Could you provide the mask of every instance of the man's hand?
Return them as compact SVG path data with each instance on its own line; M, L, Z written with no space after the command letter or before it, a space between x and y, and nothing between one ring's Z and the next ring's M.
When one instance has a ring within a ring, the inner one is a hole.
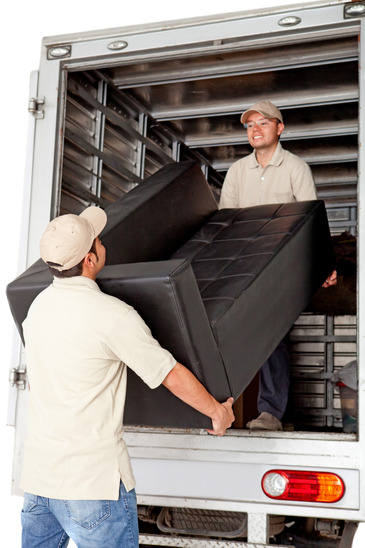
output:
M179 363L176 363L164 380L162 384L176 396L183 401L195 409L209 417L212 421L213 428L206 431L214 435L223 436L234 420L234 415L232 410L233 398L231 397L225 402L221 404L211 395L194 375L186 367Z
M337 284L337 272L335 269L327 278L325 282L323 283L322 287L327 288L329 287Z
M235 419L233 412L232 407L234 400L231 396L227 401L221 404L217 413L217 417L212 418L212 423L213 429L207 429L208 433L219 436L223 436L228 428L231 426Z

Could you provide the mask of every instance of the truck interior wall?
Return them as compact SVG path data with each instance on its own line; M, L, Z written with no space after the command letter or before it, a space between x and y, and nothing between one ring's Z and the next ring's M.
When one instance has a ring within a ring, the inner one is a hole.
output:
M246 46L239 43L218 43L214 51L187 55L177 52L163 58L148 58L142 63L121 62L94 70L70 71L67 76L67 101L62 133L64 137L62 166L58 189L59 213L79 212L91 203L105 207L167 163L194 158L199 163L217 198L226 172L232 162L252 152L240 122L240 113L258 100L269 99L283 111L285 129L281 138L283 146L304 159L311 166L319 198L325 200L332 236L348 235L356 242L358 134L358 36L345 30L340 35L321 34L318 40L302 38L296 40ZM341 430L340 398L330 379L332 373L356 358L356 291L356 283L349 296L350 304L336 311L308 310L300 316L291 333L291 398L285 419L290 428L297 430ZM254 401L257 387L254 382L251 397ZM355 255L350 260L356 268L356 244ZM341 283L349 273L340 273ZM253 413L252 406L245 413Z

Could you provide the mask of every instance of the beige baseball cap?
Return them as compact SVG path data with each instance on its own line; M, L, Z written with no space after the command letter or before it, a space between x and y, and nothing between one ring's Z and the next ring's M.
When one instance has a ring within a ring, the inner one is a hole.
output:
M243 125L246 122L249 116L253 112L257 112L263 116L267 118L278 118L283 124L283 118L281 113L279 109L272 103L268 101L263 101L255 104L249 109L243 112L240 120Z
M60 271L67 270L77 265L85 256L89 251L95 239L101 232L105 226L107 221L107 216L104 210L98 207L92 206L85 209L80 215L70 214L61 215L50 222L42 236L40 243L40 249L41 257L46 263Z

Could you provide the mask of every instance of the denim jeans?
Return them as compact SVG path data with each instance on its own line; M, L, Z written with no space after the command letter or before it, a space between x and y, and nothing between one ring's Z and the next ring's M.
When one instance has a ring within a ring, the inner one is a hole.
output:
M127 493L123 484L121 482L119 501L101 500L70 500L50 499L35 495L25 493L22 514L22 548L63 548L67 546L71 537L78 548L138 548L138 526L136 496L134 489Z

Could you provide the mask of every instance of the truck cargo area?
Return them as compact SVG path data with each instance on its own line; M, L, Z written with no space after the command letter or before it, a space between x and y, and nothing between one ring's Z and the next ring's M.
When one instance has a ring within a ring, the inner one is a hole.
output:
M285 127L281 140L284 147L306 160L312 169L319 197L325 201L332 234L337 237L340 256L338 287L317 301L299 317L291 332L291 400L284 420L285 430L341 432L342 426L340 395L329 377L356 357L356 252L358 132L359 85L358 78L358 31L351 21L339 29L325 29L315 34L295 33L295 40L284 33L272 40L268 37L252 40L246 37L202 43L191 52L181 51L178 47L150 53L143 61L120 55L97 67L79 70L70 65L64 73L64 84L67 97L64 119L60 120L63 136L63 154L54 203L54 213L79 212L91 202L105 207L167 163L193 159L199 163L218 200L224 176L231 163L252 151L240 121L240 113L258 100L272 100L283 112ZM236 427L241 428L255 415L257 380L236 405Z

